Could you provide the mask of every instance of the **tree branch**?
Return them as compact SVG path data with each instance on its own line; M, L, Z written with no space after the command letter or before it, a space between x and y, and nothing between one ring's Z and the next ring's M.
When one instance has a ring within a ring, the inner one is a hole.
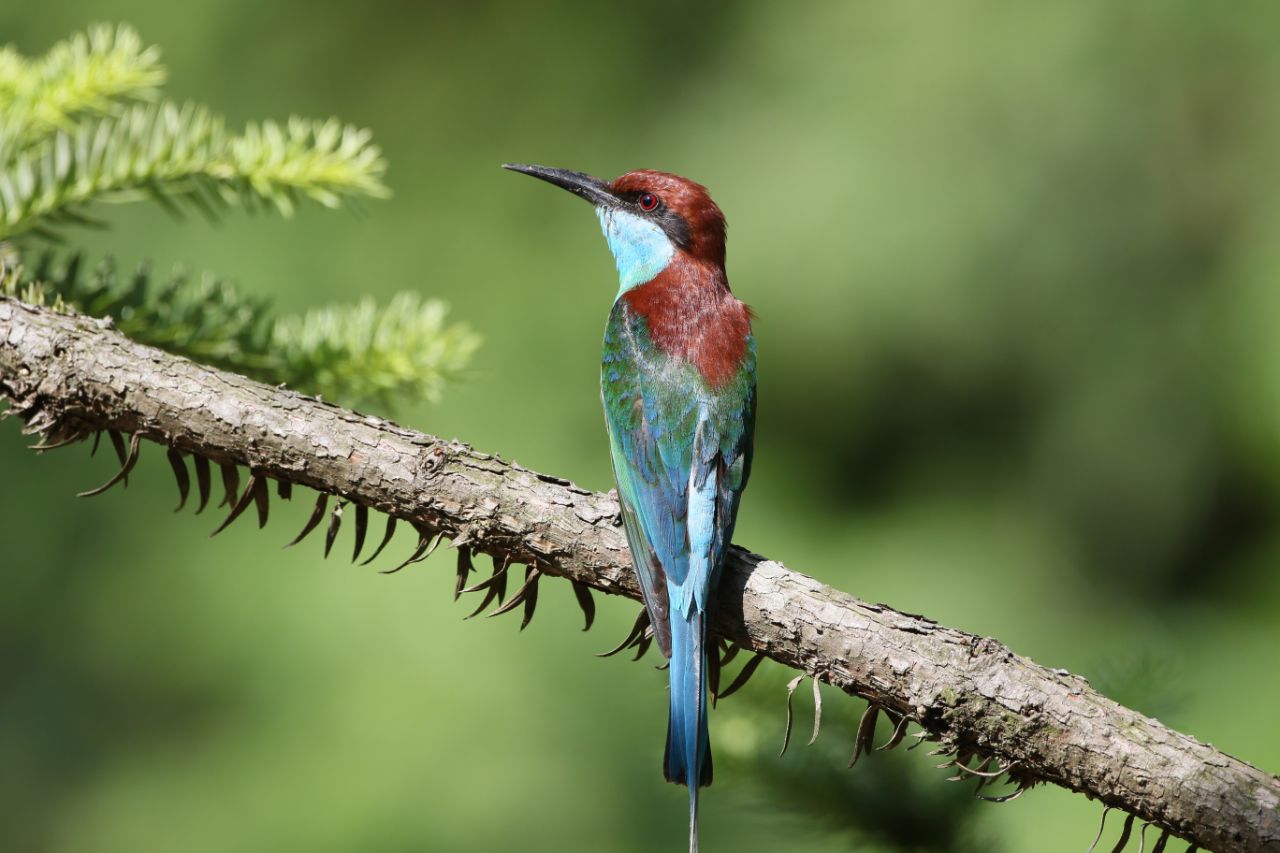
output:
M300 484L412 523L423 539L451 538L467 569L471 552L491 554L500 570L513 563L530 565L529 588L543 575L560 576L604 592L639 599L615 499L441 439L145 347L111 330L110 323L0 299L0 397L51 445L107 429L126 432L223 464L247 466L254 476L234 510L266 497L265 478ZM1003 768L1019 790L1046 781L1090 796L1209 850L1280 851L1280 779L1097 694L1083 678L1040 666L999 643L847 595L760 556L735 548L723 574L713 628L726 640L868 700L871 716L883 711L895 724L895 741L914 720L969 772Z

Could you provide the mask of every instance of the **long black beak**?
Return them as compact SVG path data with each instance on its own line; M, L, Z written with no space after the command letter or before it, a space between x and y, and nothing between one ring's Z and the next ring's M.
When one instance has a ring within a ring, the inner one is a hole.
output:
M596 206L610 207L619 204L619 199L610 192L606 182L581 172L535 165L513 164L504 164L503 168L525 174L546 181L570 192Z

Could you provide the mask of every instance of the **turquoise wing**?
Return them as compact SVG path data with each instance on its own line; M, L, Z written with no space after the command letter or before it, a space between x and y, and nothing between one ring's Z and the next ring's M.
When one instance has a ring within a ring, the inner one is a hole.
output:
M749 476L755 408L753 344L735 380L711 390L695 367L663 355L649 340L644 320L633 315L619 299L607 325L602 366L602 393L623 520L640 583L660 649L670 657L670 609L673 604L686 614L691 606L705 612L706 600L732 536L739 498Z

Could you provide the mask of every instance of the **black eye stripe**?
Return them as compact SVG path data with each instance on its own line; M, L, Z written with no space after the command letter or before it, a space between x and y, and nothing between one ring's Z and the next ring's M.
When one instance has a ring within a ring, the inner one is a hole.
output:
M642 191L631 191L618 194L619 199L634 206L639 213L659 225L675 244L686 249L690 243L690 232L688 224L683 217L664 205L658 195ZM653 207L646 210L641 200L646 196L651 196L655 202Z

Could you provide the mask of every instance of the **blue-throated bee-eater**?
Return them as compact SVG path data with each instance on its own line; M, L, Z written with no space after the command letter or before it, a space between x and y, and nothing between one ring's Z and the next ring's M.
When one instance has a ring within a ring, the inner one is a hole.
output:
M740 498L750 473L756 401L756 356L749 309L730 292L725 269L726 222L704 186L672 174L647 170L631 171L609 183L575 171L529 165L505 166L551 183L587 200L596 210L619 272L620 285L605 331L601 373L601 389L623 522L656 641L669 662L670 706L664 770L667 780L690 787L690 851L697 850L698 790L713 778L707 722L707 620L720 569L731 540Z

